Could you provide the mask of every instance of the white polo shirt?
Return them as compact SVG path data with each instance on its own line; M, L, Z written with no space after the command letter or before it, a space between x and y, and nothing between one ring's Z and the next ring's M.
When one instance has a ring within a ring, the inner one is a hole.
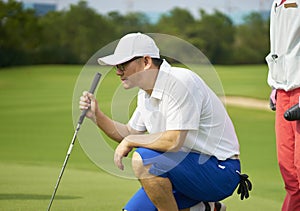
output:
M182 149L184 151L193 151L215 156L220 160L224 160L233 156L239 154L239 146L237 137L232 123L222 103L219 99L198 75L188 69L171 67L165 60L161 65L153 91L150 97L143 89L139 91L138 96L137 107L128 124L136 130L149 132L150 134L170 130L187 130L189 131Z
M269 85L277 89L283 89L287 91L300 87L300 0L288 0L281 4L281 0L274 0L271 11L270 34L270 43L271 47L269 55L266 58L269 67L268 82Z

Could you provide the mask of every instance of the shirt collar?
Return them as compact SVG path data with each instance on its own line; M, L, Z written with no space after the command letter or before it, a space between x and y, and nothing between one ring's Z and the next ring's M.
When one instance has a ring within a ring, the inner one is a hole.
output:
M163 99L162 98L163 93L165 88L167 79L171 70L171 65L165 60L164 60L160 67L159 72L158 70L158 75L156 80L155 83L151 96L151 98L155 98L159 100Z

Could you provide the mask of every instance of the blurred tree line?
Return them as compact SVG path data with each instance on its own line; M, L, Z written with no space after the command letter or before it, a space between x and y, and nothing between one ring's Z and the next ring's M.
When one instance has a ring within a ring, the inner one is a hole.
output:
M24 9L22 3L11 0L5 2L0 0L0 67L15 65L44 64L79 64L86 63L91 56L102 47L130 32L159 33L163 33L173 35L183 39L191 43L202 51L210 60L214 64L255 64L264 62L264 58L268 52L269 48L269 21L263 19L261 15L257 13L252 13L246 17L244 23L240 25L234 25L231 19L223 13L216 11L212 14L208 14L203 10L199 10L200 18L196 19L188 10L177 8L172 9L169 13L162 15L156 23L152 23L145 14L137 12L123 15L118 12L111 12L105 15L100 14L88 6L84 0L75 5L71 5L68 10L50 12L43 16L38 17L33 9Z

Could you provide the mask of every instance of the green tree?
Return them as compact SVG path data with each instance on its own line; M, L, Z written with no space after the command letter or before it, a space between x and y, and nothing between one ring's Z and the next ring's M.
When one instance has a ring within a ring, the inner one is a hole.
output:
M76 5L71 5L70 9L66 11L58 11L49 13L40 19L39 23L42 28L42 39L43 44L41 48L41 55L43 63L86 63L90 57L103 46L109 43L112 39L117 37L114 27L107 18L97 13L93 9L89 8L85 1L81 1Z
M209 59L211 63L228 64L232 62L232 55L233 53L232 48L234 41L235 28L230 18L218 11L216 11L212 14L207 14L204 10L200 10L200 18L194 25L194 27L191 27L189 33L190 42L200 49Z
M63 23L61 43L64 48L69 48L73 54L77 56L78 62L85 62L98 50L112 40L112 38L116 37L115 30L114 26L110 24L108 20L103 16L97 13L92 9L88 7L86 1L81 1L76 5L72 5L69 11L65 13Z
M162 15L158 22L155 26L154 30L157 32L168 34L172 35L177 36L183 39L188 39L188 33L195 23L195 19L191 13L187 10L179 8L173 8L168 14Z
M72 52L72 48L64 44L67 42L64 30L65 22L65 12L49 12L44 16L39 19L39 24L42 29L41 34L41 40L40 53L39 57L40 59L40 63L74 63L78 62L77 58Z
M237 27L237 31L235 41L235 61L238 63L248 64L259 63L264 63L264 58L267 54L269 50L269 20L264 20L262 16L258 13L252 13L245 17L245 23Z
M12 0L10 0L6 3L0 0L0 66L4 66L16 64L33 63L35 62L35 57L37 53L40 42L39 36L40 32L37 22L37 18L33 10L24 10L22 4Z
M117 34L120 36L124 35L131 32L142 32L146 33L147 32L151 32L152 26L150 22L148 17L144 14L139 12L133 12L123 15L116 11L115 11L108 13L108 18L115 27Z

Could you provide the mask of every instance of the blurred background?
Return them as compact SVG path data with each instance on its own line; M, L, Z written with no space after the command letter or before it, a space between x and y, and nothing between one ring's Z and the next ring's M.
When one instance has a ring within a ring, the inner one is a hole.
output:
M146 33L162 33L177 36L193 44L205 54L213 64L259 64L264 63L264 58L268 52L269 46L269 12L272 0L216 0L212 1L198 0L193 1L171 0L162 1L156 0L149 1L143 0L122 0L104 1L90 0L86 1L66 0L27 0L19 1L9 0L5 1L0 0L0 67L29 64L83 64L99 49L110 42L121 37L126 33L139 31Z

